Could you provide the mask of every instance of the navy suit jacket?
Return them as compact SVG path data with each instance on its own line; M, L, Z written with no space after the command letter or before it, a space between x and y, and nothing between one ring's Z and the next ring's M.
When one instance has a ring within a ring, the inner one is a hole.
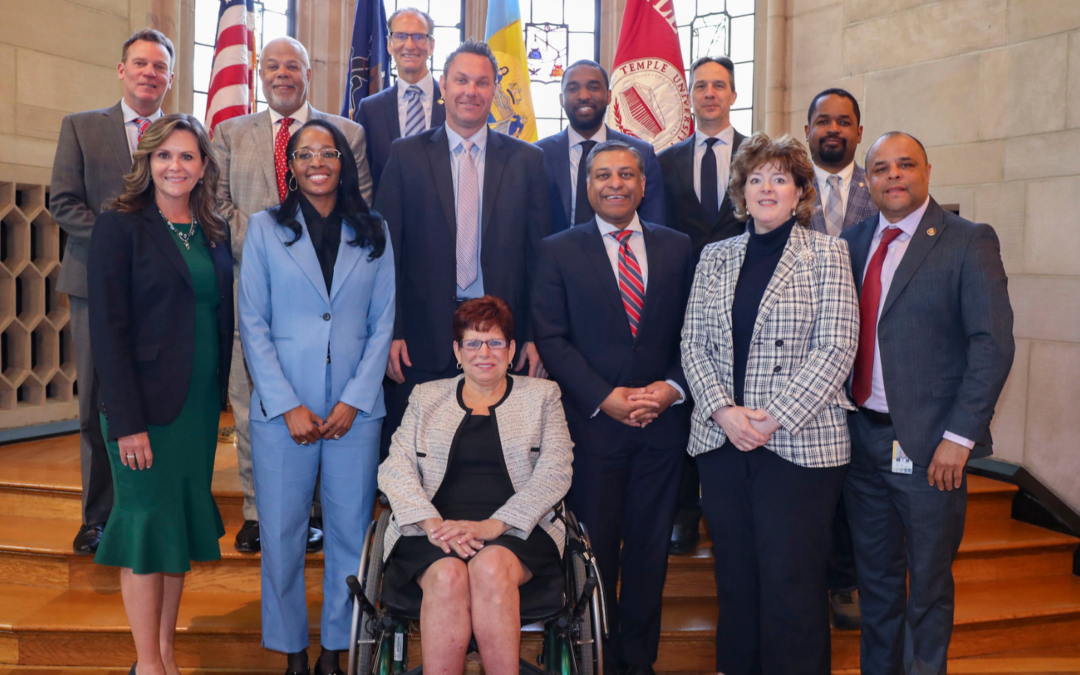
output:
M552 232L560 232L574 225L571 211L572 195L576 187L570 177L569 140L568 130L564 129L560 133L537 141L536 145L544 151L544 163L550 196L553 227ZM640 220L664 225L666 220L664 209L664 184L662 172L651 144L619 132L608 127L606 139L623 141L638 150L643 156L645 167L646 190L638 211Z
M373 194L377 193L382 175L390 156L392 142L401 137L401 132L398 113L398 88L396 83L389 88L363 99L357 109L355 121L364 128L367 141L366 152L373 182ZM434 86L430 129L441 126L445 123L445 110L439 85L436 79Z
M376 210L384 217L390 229L397 273L397 310L394 339L405 339L413 367L426 372L443 372L453 364L452 318L456 308L456 203L449 144L445 128L441 126L394 142L376 201ZM485 294L498 296L508 303L515 317L515 336L519 350L531 337L529 300L539 241L550 233L551 220L546 188L538 178L543 172L543 153L530 144L489 129L482 192L481 237L481 264Z
M895 273L879 315L877 333L885 392L898 440L905 453L919 466L928 466L945 430L976 442L971 458L988 456L993 451L989 427L999 395L1010 371L1014 355L1013 318L998 238L990 225L973 223L944 210L932 199ZM879 218L876 214L840 235L848 242L855 283L861 297L864 271Z
M680 359L680 336L694 271L689 237L663 226L641 222L649 270L645 301L636 337L632 335L616 279L595 218L541 241L532 306L536 345L546 369L562 389L564 406L572 437L579 448L602 449L637 437L658 446L685 450L689 435L691 406L688 400L670 408L642 430L629 427L602 413L592 415L616 386L641 387L661 380L673 380L690 396Z
M667 226L686 233L692 241L695 265L705 246L745 232L745 223L735 218L733 204L726 190L715 222L708 222L694 188L694 150L695 134L690 137L662 151L657 158L663 174L667 221ZM745 137L735 130L731 155L733 159Z

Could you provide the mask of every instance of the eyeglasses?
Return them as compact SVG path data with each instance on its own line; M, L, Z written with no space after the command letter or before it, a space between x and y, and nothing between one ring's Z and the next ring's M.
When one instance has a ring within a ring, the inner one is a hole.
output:
M491 351L504 349L508 347L508 341L504 339L492 339L487 341L477 340L464 340L459 342L460 346L464 349L471 351L478 351L486 344Z
M414 43L419 46L424 46L432 36L428 34L420 33L392 32L390 35L391 40L398 45L403 45L411 37Z
M339 161L342 153L335 149L324 149L316 153L306 150L301 150L295 151L291 154L292 159L300 163L308 163L312 161L316 154L324 161Z

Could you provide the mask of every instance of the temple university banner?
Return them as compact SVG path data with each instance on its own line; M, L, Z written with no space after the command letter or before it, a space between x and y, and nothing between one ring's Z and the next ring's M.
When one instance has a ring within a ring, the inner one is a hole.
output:
M611 105L608 112L608 124L620 131L651 143L657 152L693 134L691 108L672 0L627 0L611 75Z
M529 74L527 68L526 52L518 0L489 0L485 32L486 40L498 61L499 67L496 77L496 88L489 118L489 125L495 130L528 142L534 142L538 139L535 114L532 103Z

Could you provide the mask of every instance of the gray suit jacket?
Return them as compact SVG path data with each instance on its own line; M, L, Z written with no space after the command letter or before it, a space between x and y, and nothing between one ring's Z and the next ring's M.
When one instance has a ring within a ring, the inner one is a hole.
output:
M131 171L132 161L120 102L110 108L76 113L66 116L63 120L53 166L49 209L56 222L68 235L57 290L76 297L88 298L86 266L92 227L105 202L120 195L124 186L124 176Z
M1013 317L997 235L990 225L974 223L944 211L933 198L896 271L879 315L877 332L885 391L897 438L905 453L919 466L928 466L945 430L976 442L972 458L991 455L992 443L989 427L999 395L1010 371L1014 354ZM879 220L875 215L840 235L849 243L854 278L860 294L872 239Z
M221 168L220 188L224 213L230 225L235 266L240 266L248 219L251 215L280 204L274 157L273 128L269 110L233 118L221 122L214 130L214 145ZM366 156L366 142L364 129L351 120L318 111L309 105L309 119L322 119L330 121L342 131L348 140L358 166L361 193L368 204L372 204L372 182Z
M856 163L850 181L847 206L842 226L842 231L846 231L869 217L878 213L878 209L872 200L867 184L865 170ZM816 191L815 204L816 208L812 216L810 226L813 230L827 234L827 230L821 200L821 187L818 183L815 173L815 187Z

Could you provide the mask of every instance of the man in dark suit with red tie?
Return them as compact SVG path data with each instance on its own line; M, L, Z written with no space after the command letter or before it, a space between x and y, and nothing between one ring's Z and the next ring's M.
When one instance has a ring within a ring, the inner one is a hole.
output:
M567 503L589 530L605 587L610 634L604 653L607 666L632 675L650 675L658 651L662 595L667 563L667 545L674 517L677 488L690 429L688 390L680 359L680 334L693 274L691 243L685 234L640 220L636 211L646 187L643 158L636 149L618 140L597 145L586 160L589 200L596 214L591 220L545 239L541 244L532 303L534 334L542 361L562 390L568 425L575 444L574 477ZM621 576L621 594L615 594Z

